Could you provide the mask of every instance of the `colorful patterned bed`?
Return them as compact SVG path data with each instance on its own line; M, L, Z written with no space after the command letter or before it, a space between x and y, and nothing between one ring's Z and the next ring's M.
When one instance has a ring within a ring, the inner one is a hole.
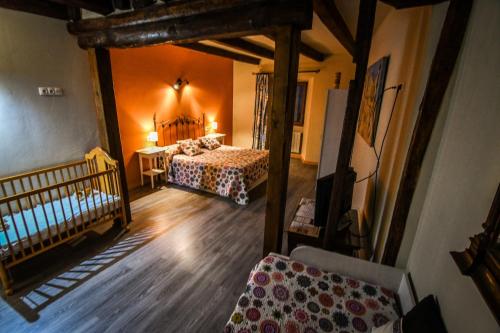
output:
M236 307L224 329L224 333L249 333L254 332L277 333L306 333L335 332L339 333L354 332L370 332L372 327L379 327L387 322L399 318L400 313L395 294L390 290L344 276L323 271L311 266L275 255L269 255L260 262L251 272L245 292L240 297Z
M183 154L173 154L170 159L170 164L168 176L168 181L172 183L214 193L224 197L229 197L237 203L241 205L245 205L249 203L249 197L248 192L257 185L267 178L268 164L268 151L254 150L222 145L222 146L214 150L202 149L203 153L198 155L190 156Z

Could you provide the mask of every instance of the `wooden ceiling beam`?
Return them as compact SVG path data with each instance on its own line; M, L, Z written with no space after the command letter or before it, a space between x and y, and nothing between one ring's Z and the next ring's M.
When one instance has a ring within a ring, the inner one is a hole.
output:
M156 3L156 0L132 0L132 2L134 9L140 9L145 8L152 5Z
M317 50L309 45L301 41L299 44L299 53L316 61L320 62L324 61L324 59L329 55L322 53L323 52ZM274 41L275 39L274 35L270 34L265 36Z
M321 62L325 60L325 59L328 55L321 52L309 45L303 42L300 42L299 48L299 52L303 55L316 61Z
M380 0L383 2L397 9L402 9L416 7L421 6L432 5L436 4L441 3L448 0Z
M20 11L48 17L64 20L69 20L68 7L64 5L57 4L44 1L30 0L0 0L0 7L8 9Z
M313 0L313 5L314 11L319 17L322 22L349 53L354 57L355 53L355 42L353 37L348 27L333 0Z
M131 0L113 0L113 2L115 9L126 10L128 10L132 8Z
M71 7L80 8L104 15L108 15L114 11L114 7L111 0L51 0L49 1L61 5L65 5ZM38 1L41 2L43 1Z
M310 29L312 25L312 5L310 0L296 0L292 2L284 0L194 0L192 1L176 1L163 5L153 6L138 10L103 18L87 19L68 23L68 31L77 36L79 45L83 48L108 47L136 47L159 44L170 42L192 42L225 38L229 38L260 34L273 31L277 26L292 25L300 29Z
M204 44L198 43L184 43L180 44L175 45L181 47L213 55L231 59L237 61L256 65L260 65L260 59L250 56L230 51L212 46Z
M223 45L232 47L237 49L243 51L257 55L257 56L274 60L274 50L269 49L265 47L261 46L244 39L240 38L226 38L220 39L214 41Z

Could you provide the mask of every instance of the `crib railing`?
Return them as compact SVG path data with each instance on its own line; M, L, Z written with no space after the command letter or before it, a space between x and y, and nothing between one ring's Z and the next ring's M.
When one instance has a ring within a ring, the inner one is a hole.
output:
M118 164L100 149L96 148L81 161L75 162L0 179L0 236L4 236L0 249L0 277L7 292L11 291L6 275L6 270L34 256L82 234L91 228L111 220L121 219L124 226L126 225Z

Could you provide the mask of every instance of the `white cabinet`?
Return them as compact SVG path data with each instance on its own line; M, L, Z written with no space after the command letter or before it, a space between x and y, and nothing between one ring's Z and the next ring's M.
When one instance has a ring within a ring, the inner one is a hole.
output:
M324 123L323 139L322 141L320 161L318 171L318 178L321 178L335 172L338 156L345 112L346 109L348 90L333 89L329 89L328 93L325 116Z

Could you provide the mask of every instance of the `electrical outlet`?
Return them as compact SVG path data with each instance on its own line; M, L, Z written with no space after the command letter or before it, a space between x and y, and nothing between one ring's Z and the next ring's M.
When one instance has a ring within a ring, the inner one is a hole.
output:
M48 94L48 89L45 87L38 87L38 92L40 96L47 96Z
M40 96L63 96L63 89L59 87L38 87L38 92Z
M54 95L57 96L62 96L63 94L63 89L59 87L54 87Z

